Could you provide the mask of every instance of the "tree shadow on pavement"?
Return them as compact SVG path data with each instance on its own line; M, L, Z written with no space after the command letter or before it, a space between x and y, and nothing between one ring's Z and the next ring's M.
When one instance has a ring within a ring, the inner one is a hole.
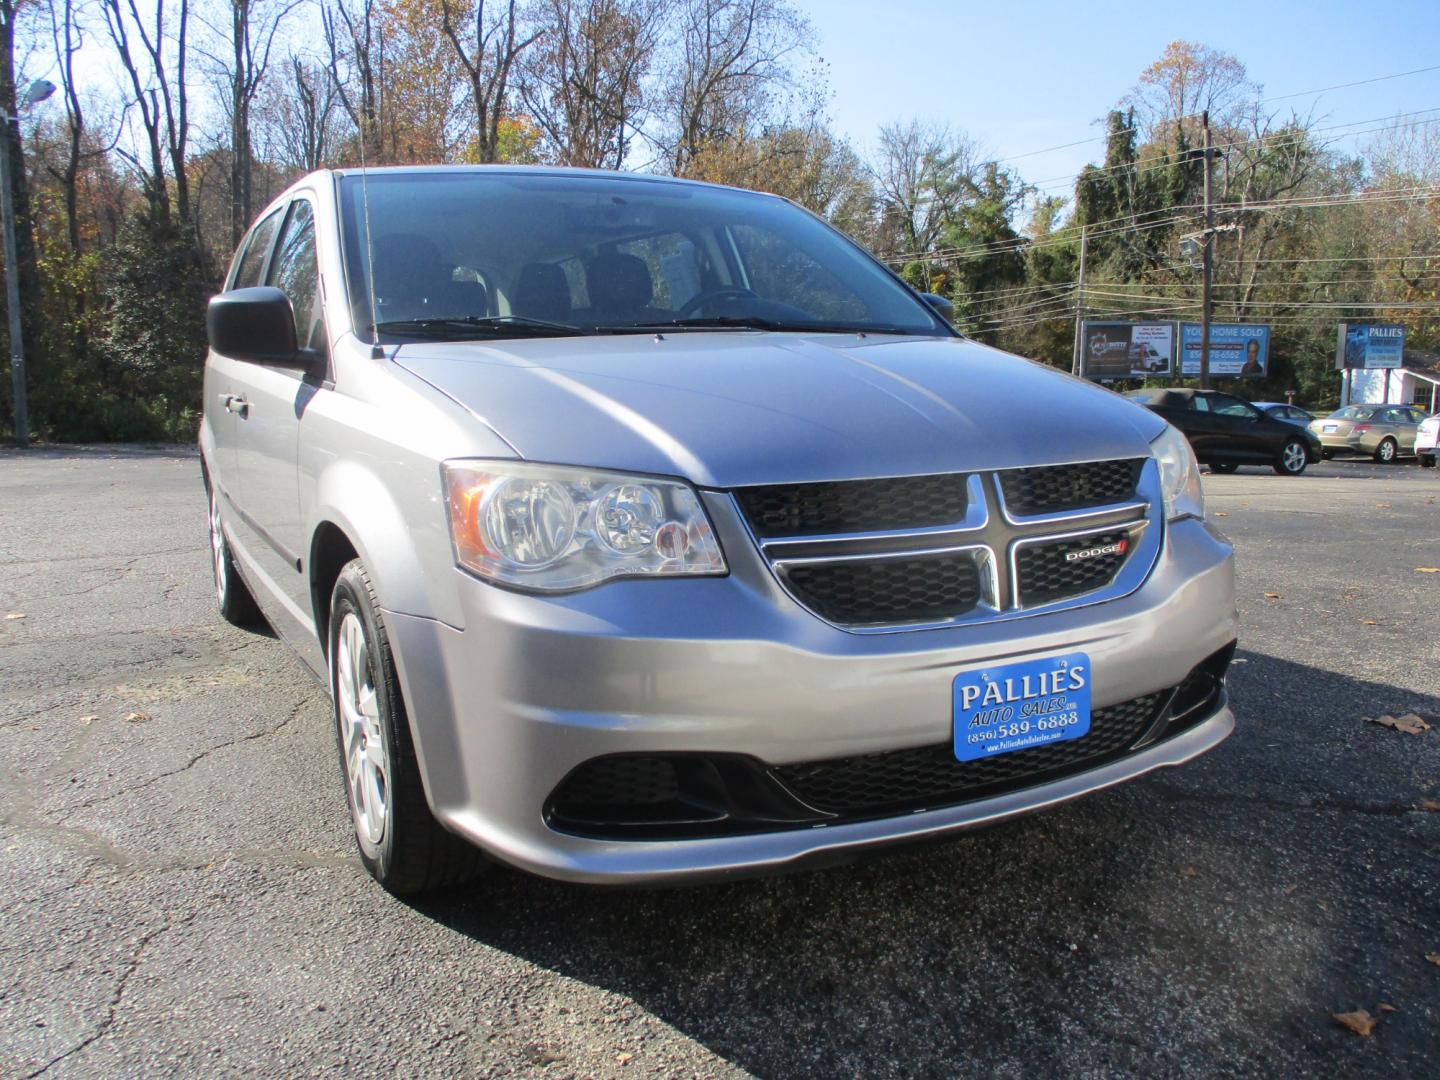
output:
M1440 798L1440 729L1418 738L1362 722L1361 717L1414 710L1440 725L1440 698L1365 681L1244 651L1231 679L1238 732L1207 758L1003 827L819 872L670 891L565 886L500 869L473 889L417 903L418 910L461 934L635 1003L739 1067L763 1076L1057 1075L1131 1073L1421 1074L1440 1030L1440 978L1422 954L1440 951L1440 905L1433 884L1440 815L1421 810L1422 800ZM1383 1002L1399 1006L1372 1040L1350 1036L1332 1023L1329 1013Z

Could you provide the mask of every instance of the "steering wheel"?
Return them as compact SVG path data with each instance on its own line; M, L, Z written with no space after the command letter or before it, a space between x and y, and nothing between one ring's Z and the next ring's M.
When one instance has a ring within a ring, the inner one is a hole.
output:
M686 318L692 316L701 308L715 301L728 300L757 299L757 295L752 289L730 286L725 286L702 291L683 304L676 313L678 318Z

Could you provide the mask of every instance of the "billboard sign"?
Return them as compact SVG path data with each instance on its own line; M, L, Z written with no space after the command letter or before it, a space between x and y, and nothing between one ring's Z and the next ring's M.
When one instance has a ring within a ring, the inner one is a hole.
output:
M1337 369L1393 369L1403 366L1405 331L1403 326L1391 324L1353 324L1341 323L1340 327L1337 357Z
M1097 381L1154 376L1167 377L1172 374L1174 347L1174 324L1107 321L1086 321L1082 323L1081 376Z
M1209 375L1226 377L1262 377L1268 372L1268 358L1271 327L1257 324L1211 323L1210 331ZM1199 376L1201 355L1201 323L1184 323L1181 327L1182 355L1182 375Z

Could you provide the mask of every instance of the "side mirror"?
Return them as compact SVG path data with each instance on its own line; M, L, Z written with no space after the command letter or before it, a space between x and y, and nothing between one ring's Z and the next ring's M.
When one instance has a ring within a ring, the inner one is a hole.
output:
M270 285L232 290L215 296L209 302L207 310L207 333L211 349L224 356L270 366L288 366L305 365L305 359L299 356L292 305L283 291Z
M923 292L919 295L935 312L948 322L953 322L954 306L951 301L937 294Z

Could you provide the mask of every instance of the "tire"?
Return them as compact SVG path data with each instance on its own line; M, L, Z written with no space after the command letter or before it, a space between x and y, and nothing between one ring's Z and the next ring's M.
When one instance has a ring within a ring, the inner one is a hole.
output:
M228 622L235 626L247 628L263 623L263 617L248 587L239 575L220 519L219 494L213 485L207 485L209 500L209 532L212 555L212 571L220 615Z
M1290 439L1284 444L1273 466L1276 473L1285 476L1299 476L1304 472L1308 464L1308 453L1304 444L1300 440Z
M1385 437L1378 445L1374 453L1374 460L1379 463L1386 464L1392 464L1398 459L1398 444L1392 437Z
M1435 455L1424 455L1419 457L1419 463L1422 468L1435 468L1437 464L1437 459Z
M1229 463L1223 464L1211 464L1209 467L1212 473L1223 474L1234 474L1239 468L1238 464Z
M327 651L342 780L362 862L375 880L393 894L409 894L459 884L477 876L486 865L482 852L446 830L435 820L427 804L394 662L375 592L358 558L343 566L332 593Z

